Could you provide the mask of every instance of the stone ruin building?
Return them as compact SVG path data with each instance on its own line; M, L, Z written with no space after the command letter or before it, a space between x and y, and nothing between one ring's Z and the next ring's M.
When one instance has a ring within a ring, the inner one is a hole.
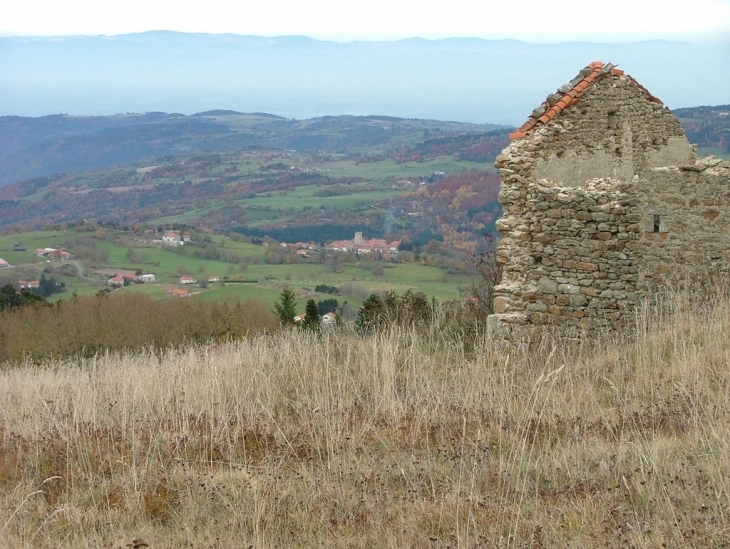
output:
M728 269L730 258L730 163L713 157L698 160L696 150L688 141L677 119L645 88L614 65L593 62L549 97L511 137L512 142L494 162L501 175L500 201L504 212L497 225L503 236L497 251L497 260L503 264L503 281L495 288L494 311L487 323L493 336L511 339L526 337L533 330L551 329L565 335L589 335L620 329L630 325L638 305L651 299L663 288Z

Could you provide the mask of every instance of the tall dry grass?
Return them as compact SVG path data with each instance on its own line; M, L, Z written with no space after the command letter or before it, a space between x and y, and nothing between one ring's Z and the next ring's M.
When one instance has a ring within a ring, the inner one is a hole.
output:
M528 349L493 348L485 337L469 355L453 337L395 331L362 337L348 331L315 336L295 331L233 343L157 352L104 355L0 370L0 537L5 547L339 547L726 547L730 542L730 339L730 305L726 299L702 308L676 295L671 317L642 317L635 341L551 345L545 342Z

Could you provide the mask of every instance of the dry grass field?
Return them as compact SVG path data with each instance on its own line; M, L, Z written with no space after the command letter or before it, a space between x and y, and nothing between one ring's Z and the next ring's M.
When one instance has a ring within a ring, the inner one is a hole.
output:
M471 353L450 336L397 331L362 337L347 331L317 336L295 331L214 346L157 352L118 354L35 365L7 366L0 371L0 538L2 547L164 548L375 547L522 547L531 549L557 547L729 547L730 541L730 303L723 296L707 307L679 296L670 303L673 316L641 318L633 340L566 344L533 343L529 349L492 347L486 339Z

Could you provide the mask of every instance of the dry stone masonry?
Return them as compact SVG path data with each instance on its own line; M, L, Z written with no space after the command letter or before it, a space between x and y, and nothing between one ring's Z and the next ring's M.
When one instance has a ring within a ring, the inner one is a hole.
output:
M591 335L624 328L631 322L637 306L667 287L712 273L727 271L730 264L730 163L712 157L698 160L677 119L641 85L613 65L594 62L549 97L514 135L511 143L494 162L501 175L500 201L505 215L496 224L503 236L496 255L504 268L502 281L495 290L494 313L489 319L489 329L495 337L520 338L547 327L567 335Z

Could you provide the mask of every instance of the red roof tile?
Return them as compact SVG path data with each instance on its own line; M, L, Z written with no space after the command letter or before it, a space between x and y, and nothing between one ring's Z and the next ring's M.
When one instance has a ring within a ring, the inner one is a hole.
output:
M610 63L604 65L601 61L595 61L586 66L571 83L580 78L566 93L559 92L559 99L551 105L547 100L535 112L517 131L510 134L510 139L518 139L526 136L528 132L540 124L546 124L557 116L565 109L578 103L582 95L594 84L607 76L624 76L624 71L616 68ZM646 96L651 101L662 105L662 102L650 93L633 78L626 75ZM548 98L552 101L555 96Z

